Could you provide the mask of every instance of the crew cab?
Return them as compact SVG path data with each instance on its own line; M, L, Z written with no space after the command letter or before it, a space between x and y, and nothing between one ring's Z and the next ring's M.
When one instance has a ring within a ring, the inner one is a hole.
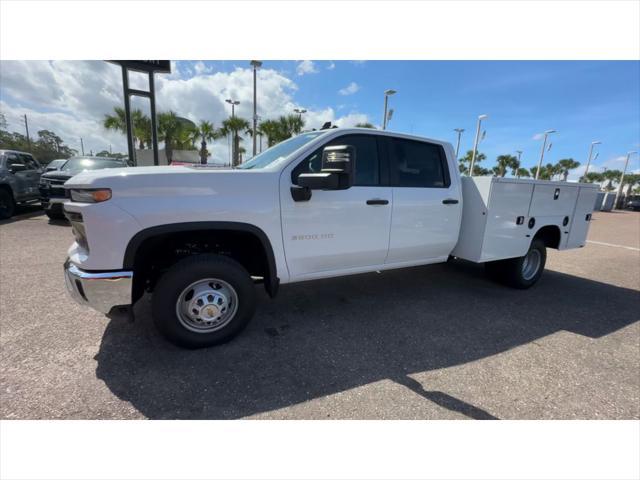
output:
M274 146L235 169L212 169L181 166L117 169L82 172L65 183L71 200L63 206L77 240L70 247L65 265L65 283L74 300L108 314L129 309L146 292L150 292L154 324L170 341L188 348L204 347L228 341L244 328L255 312L255 283L262 283L270 296L275 296L280 285L322 278L445 262L452 256L485 264L491 277L513 287L525 289L537 283L544 270L547 247L561 250L584 246L597 191L594 185L487 177L461 177L452 146L446 142L374 129L330 129L303 133Z

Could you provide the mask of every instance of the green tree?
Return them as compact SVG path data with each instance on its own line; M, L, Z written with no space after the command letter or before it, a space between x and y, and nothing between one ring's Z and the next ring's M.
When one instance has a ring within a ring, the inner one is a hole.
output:
M205 121L200 121L196 128L192 131L195 139L201 139L201 147L199 152L200 156L201 164L206 164L208 155L207 146L207 141L213 141L218 138L219 138L220 134L215 128L211 122Z
M625 186L626 184L626 192L625 194L627 197L631 195L633 188L636 184L640 186L640 174L626 174L623 182Z
M281 126L277 121L273 120L267 120L260 122L259 127L260 132L267 137L267 146L270 147L283 140L284 140L283 135L281 131Z
M141 110L136 109L131 112L132 122L132 133L134 138L134 142L138 142L138 148L143 149L151 143L151 122L149 117L144 114ZM105 114L103 121L103 126L108 130L113 130L118 131L126 135L127 131L125 114L125 110L120 107L114 107L114 115Z
M529 170L525 169L527 168L520 167L515 171L514 176L517 178L522 178L520 177L527 178L531 176Z
M604 177L602 173L596 172L589 172L586 176L581 178L581 181L587 183L600 183L604 181Z
M237 116L234 116L224 120L220 129L220 133L224 136L228 135L232 135L232 166L237 166L240 162L240 142L242 139L239 134L240 131L245 131L249 129L249 123L247 120Z
M469 171L470 166L473 153L473 150L468 150L466 154L463 158L459 159L459 169L460 173L464 173ZM486 155L480 152L477 152L475 160L474 171L474 175L476 175L476 167L480 168L478 164L486 159ZM492 172L485 169L481 169L487 171L487 174Z
M519 162L516 156L510 155L499 155L496 160L497 164L492 171L497 175L495 176L504 177L509 169L513 171L519 167Z
M560 159L556 165L559 172L562 176L564 181L566 182L570 171L580 166L580 162L576 161L570 157L566 159Z
M604 181L608 181L607 185L604 188L605 190L610 191L614 190L613 183L615 181L619 181L620 177L622 174L622 172L618 170L607 170L602 173L604 174L603 175Z
M361 122L363 123L358 123L354 126L357 128L368 128L375 129L376 127L372 124L368 122Z

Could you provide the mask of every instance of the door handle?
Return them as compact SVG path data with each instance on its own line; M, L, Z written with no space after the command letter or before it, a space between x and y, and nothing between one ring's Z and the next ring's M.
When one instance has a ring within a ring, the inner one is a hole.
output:
M458 204L459 202L459 200L455 199L446 199L441 202L446 205L451 204Z
M384 199L369 199L371 200L367 200L366 203L368 205L386 205L390 202L388 200Z

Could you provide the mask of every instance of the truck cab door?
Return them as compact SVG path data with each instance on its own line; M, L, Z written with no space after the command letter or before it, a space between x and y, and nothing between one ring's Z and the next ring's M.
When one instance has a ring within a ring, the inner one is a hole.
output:
M23 156L13 153L6 153L6 167L14 181L13 186L14 193L16 201L24 201L29 199L34 196L37 196L37 183L35 187L35 193L32 193L32 183L31 176L32 170L25 162ZM13 165L19 166L20 170L13 169Z
M318 278L336 273L353 273L370 270L372 266L383 265L388 252L389 232L391 220L392 196L391 188L381 182L382 163L387 158L380 154L378 136L371 134L351 134L334 138L307 156L295 162L283 172L280 182L282 226L286 262L292 279ZM319 172L323 148L330 145L350 145L355 147L356 155L354 185L346 190L312 190L310 199L306 201L295 201L292 196L291 189L300 173Z
M446 260L458 241L462 208L462 195L457 172L451 170L457 167L451 151L449 161L444 146L438 143L395 137L389 137L388 146L390 162L390 181L393 191L393 207L389 251L386 264L416 264L433 263Z

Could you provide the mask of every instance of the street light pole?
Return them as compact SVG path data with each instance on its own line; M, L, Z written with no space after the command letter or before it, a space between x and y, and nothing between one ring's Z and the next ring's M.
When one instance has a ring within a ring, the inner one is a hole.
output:
M478 116L477 125L477 129L474 142L474 147L473 147L471 163L470 162L469 176L472 177L477 153L477 149L479 141L481 125L482 120L489 116L485 114L483 114Z
M537 180L539 177L540 172L546 148L547 138L549 134L557 132L554 130L548 130L544 132L544 139L539 162L536 171L535 179Z
M382 130L386 130L387 120L387 119L388 97L397 93L394 89L389 89L384 92L385 95L384 100L384 112Z
M624 168L620 178L619 184L614 203L614 208L618 208L618 203L621 193L623 185L624 178L628 165L631 154L638 153L637 151L629 151L627 154Z
M253 68L253 128L252 132L253 142L253 156L257 155L256 154L257 141L256 137L257 133L257 89L256 91L257 83L257 69L262 66L262 62L253 59L250 63Z
M457 161L459 154L459 150L461 139L461 134L466 130L461 128L457 128L453 130L457 132L457 143L455 152L456 158Z
M235 167L236 159L236 138L237 132L234 131L232 135L231 162L233 167ZM232 119L235 118L235 106L240 104L240 101L231 99L226 99L225 102L231 104L232 110Z
M588 160L585 171L585 172L583 176L585 179L589 171L590 164L592 160L592 156L594 145L602 144L601 143L601 141L593 141L590 146L588 158Z
M299 114L298 115L299 120L301 120L301 115L307 112L307 110L306 109L302 109L294 108L294 112Z

